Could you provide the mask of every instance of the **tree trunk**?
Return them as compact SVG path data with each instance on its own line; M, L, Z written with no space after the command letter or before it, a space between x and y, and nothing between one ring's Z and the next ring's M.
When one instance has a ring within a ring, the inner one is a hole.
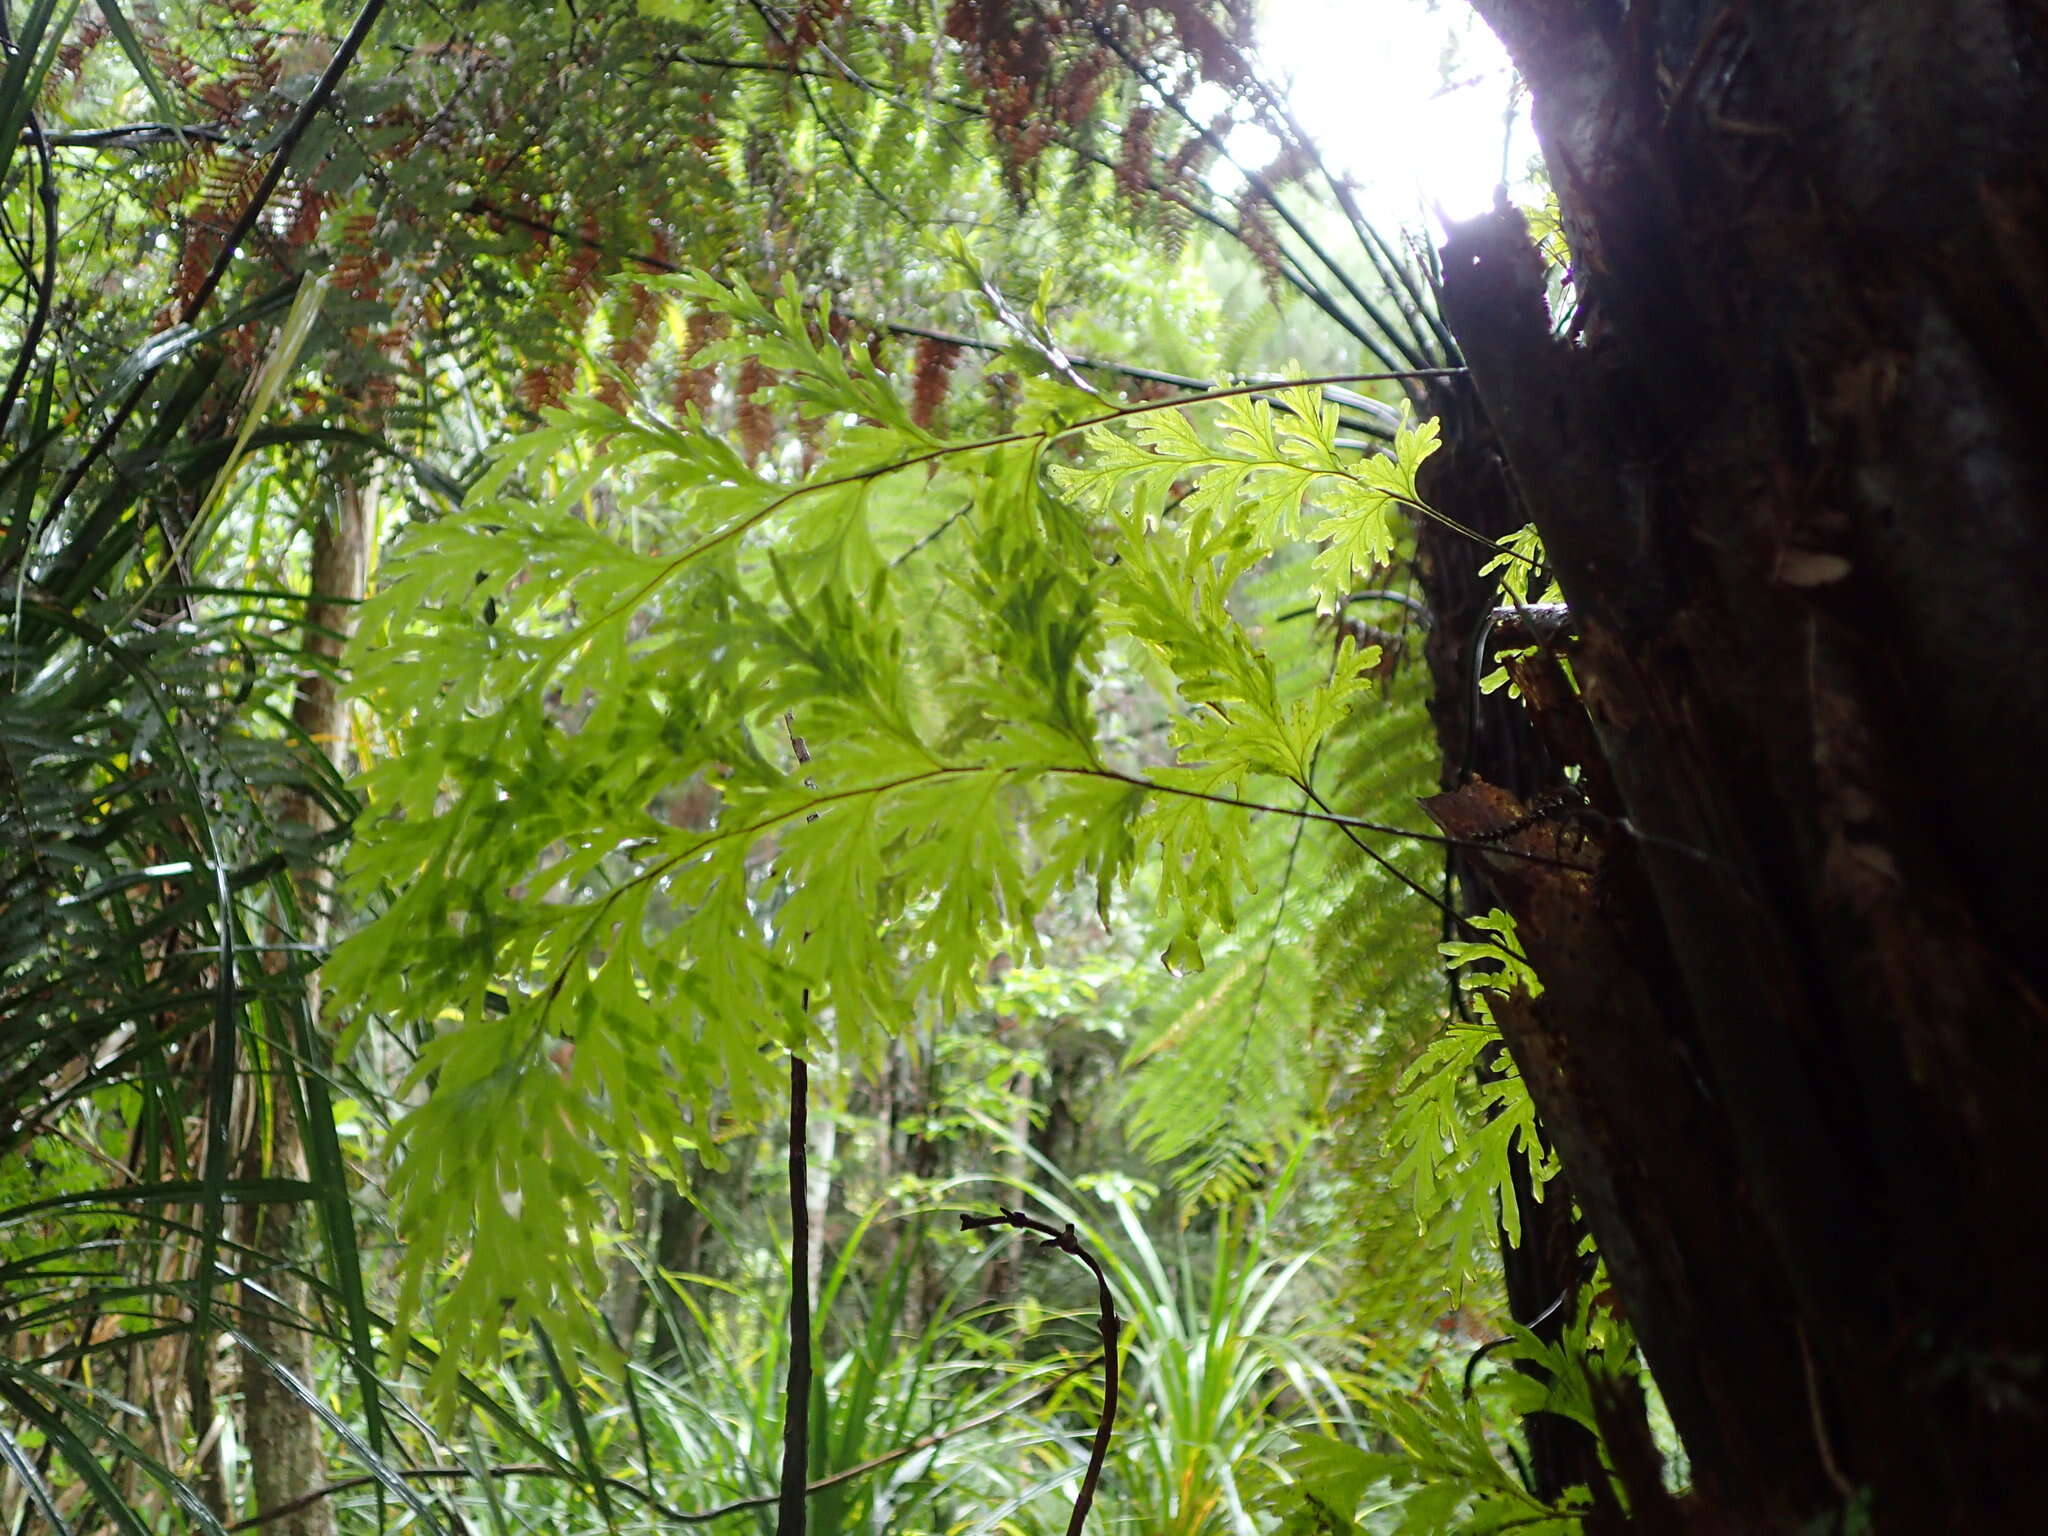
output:
M346 713L334 673L355 625L355 606L365 591L370 528L369 495L346 467L338 471L334 509L315 523L305 644L311 660L298 679L293 722L336 768L347 762ZM244 1425L255 1503L259 1512L291 1505L328 1481L319 1422L299 1397L259 1362L247 1360L243 1369ZM312 1337L295 1321L310 1309L305 1283L279 1267L264 1277L275 1303L250 1287L243 1291L242 1327L253 1343L303 1383L313 1382ZM304 1147L286 1074L296 1069L280 1063L272 1068L267 1146L251 1147L249 1161L274 1177L304 1178ZM301 1259L306 1240L304 1212L294 1205L275 1203L251 1208L250 1247L284 1265ZM332 882L318 870L300 883L307 941L317 949L326 943ZM333 1504L320 1498L273 1521L267 1528L283 1536L334 1536ZM328 831L328 815L315 796L299 793L284 810L316 833ZM321 1017L318 975L308 980L307 1006L316 1022Z
M1426 520L1418 528L1416 576L1431 615L1422 650L1431 684L1430 712L1442 759L1440 783L1448 792L1476 775L1527 800L1561 783L1562 774L1523 708L1504 691L1486 694L1478 686L1502 594L1498 574L1480 575L1486 557L1465 534ZM1442 428L1444 448L1425 463L1421 488L1429 504L1484 538L1505 539L1529 521L1501 461L1500 450L1468 378L1432 380L1424 404ZM1510 1315L1547 1342L1556 1342L1573 1319L1577 1288L1584 1279L1572 1196L1562 1176L1538 1200L1526 1155L1517 1149L1511 1156L1522 1241L1511 1246L1502 1225L1500 1253ZM1581 1425L1560 1415L1537 1412L1522 1419L1532 1492L1554 1503L1574 1484L1606 1491L1598 1444ZM1479 869L1461 850L1450 850L1448 892L1451 907L1468 916L1493 906ZM1459 1016L1468 1016L1464 998L1453 986L1448 1004ZM1445 940L1468 937L1445 916Z
M2048 216L2048 16L1995 0L1811 0L1774 6L1633 0L1475 0L1532 86L1538 132L1565 217L1580 308L1568 339L1553 335L1538 262L1519 217L1506 209L1454 230L1444 250L1445 312L1577 619L1568 675L1548 656L1529 669L1545 739L1578 742L1592 811L1574 823L1535 822L1479 857L1548 986L1540 1003L1503 1010L1503 1024L1693 1458L1695 1529L1790 1530L1853 1507L1880 1533L2026 1529L2024 1469L2048 1446L2048 1233L2035 1198L2048 1150L2037 1098L2048 1060L2048 952L2035 931L2048 804L2033 788L2048 728ZM1481 784L1438 799L1434 812L1452 834L1499 832L1524 814L1517 797Z

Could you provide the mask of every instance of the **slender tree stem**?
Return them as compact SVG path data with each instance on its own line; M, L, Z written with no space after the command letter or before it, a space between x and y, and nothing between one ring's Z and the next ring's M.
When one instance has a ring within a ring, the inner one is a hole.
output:
M783 1458L775 1536L803 1536L806 1530L810 1391L812 1374L809 1269L808 1159L807 1155L808 1067L802 1055L792 1052L790 1070L791 1095L788 1123L788 1176L791 1229L788 1318L788 1363L786 1380Z
M26 382L55 304L58 249L60 240L59 198L49 140L34 113L27 120L38 162L37 195L42 225L39 275L24 264L24 277L29 281L33 305L7 382L0 394L0 430L5 427Z

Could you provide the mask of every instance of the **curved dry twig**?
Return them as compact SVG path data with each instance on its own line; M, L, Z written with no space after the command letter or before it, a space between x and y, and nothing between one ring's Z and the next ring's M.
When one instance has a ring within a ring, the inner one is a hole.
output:
M1119 1395L1118 1337L1121 1325L1105 1269L1100 1260L1081 1246L1072 1222L1060 1228L1016 1210L1001 1207L999 1215L960 1214L962 1230L975 1230L1006 1226L1041 1235L1043 1247L1052 1248L1078 1259L1092 1273L1098 1289L1098 1328L1103 1351L1104 1387L1103 1409L1092 1443L1090 1455L1067 1528L1067 1536L1081 1536L1098 1485L1113 1433Z

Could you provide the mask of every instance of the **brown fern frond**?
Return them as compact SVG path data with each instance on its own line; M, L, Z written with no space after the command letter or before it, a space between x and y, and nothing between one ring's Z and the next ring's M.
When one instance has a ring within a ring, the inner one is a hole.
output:
M255 326L242 326L228 333L224 341L225 354L236 373L247 374L253 372L264 345L264 336Z
M1269 290L1277 300L1282 284L1282 252L1270 219L1270 205L1264 198L1254 194L1241 200L1238 206L1240 239L1261 270Z
M527 410L537 414L562 402L574 381L574 361L564 359L549 363L535 365L524 371L514 389L515 396Z
M174 209L183 206L199 183L204 150L202 145L190 153L177 157L150 189L148 201L151 211L167 218Z
M1079 127L1099 112L1113 82L1127 73L1178 97L1208 83L1236 93L1252 75L1245 51L1250 40L1251 7L1212 0L1072 0L1053 8L1037 0L954 0L945 14L945 33L959 45L965 72L977 90L1013 196L1026 194L1035 160L1056 140L1060 129ZM1127 158L1140 147L1148 152L1151 108L1135 104L1123 127L1126 164L1118 166L1118 183L1128 199L1137 180Z
M779 57L792 59L822 39L830 22L835 20L844 12L846 0L802 0L782 35L773 42L769 51Z
M1114 176L1119 191L1128 202L1135 205L1145 199L1148 188L1148 173L1153 157L1152 130L1158 116L1157 109L1141 105L1132 112L1124 125L1119 157Z
M715 365L693 366L693 361L700 352L723 334L726 328L725 317L699 312L689 316L685 325L682 364L671 394L671 403L678 417L685 418L693 407L700 416L708 418L711 411L718 374Z
M945 398L950 375L960 359L963 350L958 344L930 338L919 338L913 368L912 419L920 427L929 428Z
M800 472L807 477L816 466L822 453L824 439L822 423L817 419L798 414L795 430L800 447Z
M313 186L301 186L295 191L288 216L282 223L282 241L286 248L295 250L311 244L318 236L331 200L325 192Z
M186 226L177 264L173 272L170 288L159 324L172 324L199 291L218 253L220 241L218 233L196 223Z
M181 90L190 95L202 71L198 63L174 43L158 16L154 14L154 6L140 10L133 19L143 51L157 71Z
M1190 135L1166 162L1166 178L1169 184L1197 182L1216 157L1217 151L1215 145L1201 135Z
M664 224L654 223L648 227L650 254L660 266L656 270L673 270L675 266L675 240L670 230Z
M67 83L75 83L82 74L87 57L110 32L102 19L95 17L84 22L72 37L59 48L52 73Z
M580 302L588 295L594 301L594 294L588 293L603 261L601 245L602 229L594 213L586 213L579 227L579 240L569 246L557 283L560 292ZM586 314L589 306L585 303L583 307Z
M1177 41L1190 57L1201 80L1233 90L1244 84L1248 72L1244 49L1249 40L1250 10L1231 15L1232 31L1226 32L1200 0L1152 0L1151 8L1163 13Z
M261 180L265 167L254 159L235 151L222 151L206 157L200 179L200 209L194 216L208 222L219 222L224 228L232 225Z
M281 76L280 56L274 36L267 31L251 31L247 51L240 63L240 73L261 92L268 92L276 86Z
M651 354L659 332L660 306L656 296L647 286L635 284L628 291L622 314L615 315L609 352L610 362L628 378L637 377Z
M376 299L382 290L385 262L375 240L376 218L372 213L357 213L345 220L337 244L337 256L333 270L333 283L342 293L355 300L368 301Z
M775 440L775 418L763 395L776 381L776 374L756 359L750 358L742 365L736 385L737 398L736 428L742 452L750 463L756 463L767 454Z
M396 379L382 371L372 371L354 389L350 403L366 419L372 420L398 403L399 393Z

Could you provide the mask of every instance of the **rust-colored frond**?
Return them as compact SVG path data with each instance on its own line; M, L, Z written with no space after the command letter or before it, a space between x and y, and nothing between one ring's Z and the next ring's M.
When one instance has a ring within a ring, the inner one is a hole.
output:
M361 301L371 301L377 298L382 288L385 262L378 248L375 234L376 220L373 214L361 213L349 217L345 222L337 246L338 252L333 271L333 285L348 297Z
M781 36L771 43L771 51L779 56L792 58L823 39L830 23L838 19L846 9L846 0L801 0Z
M579 240L569 247L558 281L559 290L582 304L587 315L589 301L594 301L593 284L603 263L602 228L594 213L586 213L579 224Z
M1105 109L1104 100L1119 77L1148 80L1175 95L1207 82L1236 91L1248 78L1249 9L1208 0L1078 0L1050 9L1033 0L953 0L945 17L946 33L959 45L968 76L978 90L1014 196L1025 195L1034 163L1063 130L1080 127ZM1125 123L1118 182L1128 197L1141 182L1132 152L1149 150L1156 109L1139 103Z
M1213 8L1197 0L1154 0L1146 8L1164 16L1176 40L1189 56L1202 80L1234 89L1244 83L1248 75L1245 50L1251 39L1252 14L1249 7L1226 8L1223 22L1219 22Z
M763 395L776 381L775 373L751 357L742 365L736 386L737 401L736 426L741 448L749 462L758 462L772 446L775 433L774 415Z
M657 296L645 286L636 285L628 293L626 324L622 331L614 336L611 349L611 360L629 375L637 374L647 362L659 333L660 305Z
M717 372L716 366L693 366L692 361L700 351L722 335L726 326L725 317L699 312L689 316L685 326L682 363L671 392L671 404L678 418L685 417L693 407L700 416L708 417L712 408Z
M562 359L554 362L532 366L525 370L515 387L514 393L520 404L535 414L560 404L567 395L574 381L574 360Z
M1166 162L1167 180L1174 182L1198 181L1217 155L1217 149L1211 141L1199 135L1194 135L1187 138Z
M58 50L53 76L69 83L75 82L82 73L86 59L98 44L109 35L108 29L100 19L92 18L83 23L72 36Z
M652 353L660 328L660 304L655 293L643 285L635 285L626 290L623 301L614 305L610 321L609 360L617 371L605 378L599 389L598 399L614 408L624 408L626 381L637 380Z
M1157 108L1142 105L1133 111L1124 126L1115 177L1118 189L1129 202L1138 203L1148 191L1148 174L1154 152L1152 130L1158 116Z
M297 249L310 244L317 238L331 200L326 193L313 186L300 186L293 195L281 231L284 245L290 249Z
M913 376L912 418L921 428L930 426L946 396L950 376L962 355L959 344L921 337L916 347Z
M1282 254L1278 239L1271 225L1270 203L1256 193L1243 198L1238 205L1240 239L1261 269L1268 287L1277 295L1282 279Z

